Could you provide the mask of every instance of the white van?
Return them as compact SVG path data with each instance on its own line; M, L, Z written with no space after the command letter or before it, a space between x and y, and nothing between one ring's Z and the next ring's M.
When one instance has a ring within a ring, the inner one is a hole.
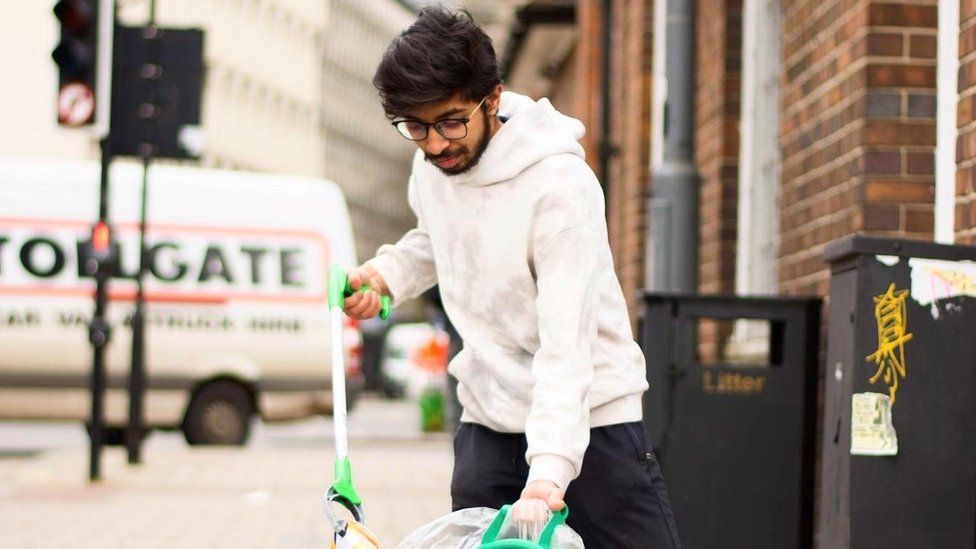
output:
M351 226L343 195L337 185L322 179L155 165L150 170L147 243L150 272L146 279L147 387L144 411L146 427L183 429L189 443L241 444L246 440L252 415L273 421L330 412L330 321L326 293L328 265L335 261L347 268L357 262ZM99 168L96 163L0 159L0 418L89 420L92 353L86 325L93 311L94 280L81 272L77 254L98 215ZM120 244L120 266L109 286L108 316L114 329L106 357L108 384L105 403L106 422L116 434L127 424L131 331L126 325L132 315L138 259L141 165L117 162L111 170L109 215L114 239ZM358 362L362 337L356 324L348 320L345 341L350 393L362 383Z

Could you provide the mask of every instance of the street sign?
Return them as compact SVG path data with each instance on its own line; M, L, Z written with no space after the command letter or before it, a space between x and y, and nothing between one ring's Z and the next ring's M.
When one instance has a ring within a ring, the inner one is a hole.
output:
M60 89L58 100L58 122L64 126L77 127L84 125L90 121L95 111L95 97L93 91L88 85L78 82L70 82Z

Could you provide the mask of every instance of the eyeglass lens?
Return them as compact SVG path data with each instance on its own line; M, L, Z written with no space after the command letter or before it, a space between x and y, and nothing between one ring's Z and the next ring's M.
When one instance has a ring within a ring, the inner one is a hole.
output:
M432 124L437 132L446 139L460 139L466 136L467 130L466 125L462 120L446 119ZM400 122L396 125L399 132L408 139L415 140L421 140L427 138L429 125L421 122L408 120Z

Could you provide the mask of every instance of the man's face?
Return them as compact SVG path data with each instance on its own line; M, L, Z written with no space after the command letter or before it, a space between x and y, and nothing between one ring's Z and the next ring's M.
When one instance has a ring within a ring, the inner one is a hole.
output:
M496 111L497 94L488 95L481 108L477 108L481 100L471 101L462 98L459 93L451 98L445 101L426 105L406 114L403 118L429 124L448 119L461 119L468 118L466 135L462 138L454 139L447 139L432 126L428 126L426 138L414 142L424 153L426 159L447 175L455 175L468 171L477 164L495 130L491 122L494 118L487 113Z

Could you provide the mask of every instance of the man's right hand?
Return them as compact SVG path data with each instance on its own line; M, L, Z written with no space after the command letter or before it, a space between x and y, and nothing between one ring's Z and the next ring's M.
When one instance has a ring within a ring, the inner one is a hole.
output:
M380 295L388 295L388 289L384 280L375 269L368 265L364 265L347 271L349 286L353 291L352 295L344 299L343 310L350 317L362 320L377 316L381 310ZM363 292L359 291L364 282L370 287L370 291Z

